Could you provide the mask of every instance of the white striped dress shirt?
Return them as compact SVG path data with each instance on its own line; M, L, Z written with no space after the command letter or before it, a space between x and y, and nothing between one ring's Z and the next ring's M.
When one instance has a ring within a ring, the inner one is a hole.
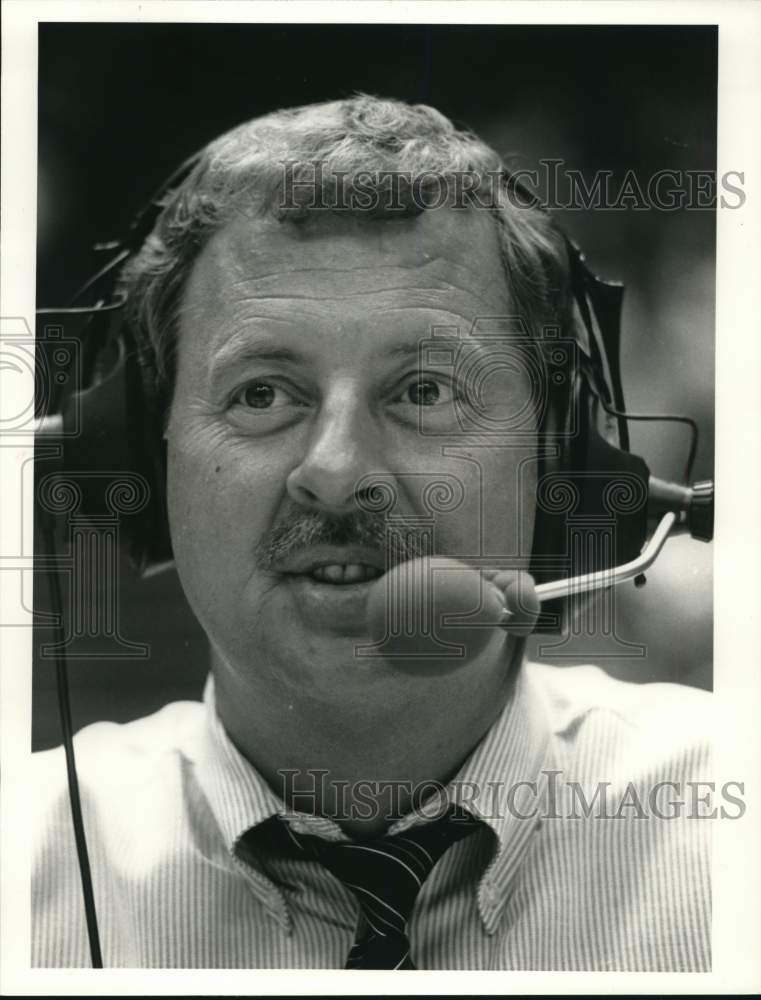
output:
M557 668L529 663L522 668L513 698L445 792L483 821L484 829L449 848L420 892L409 926L413 962L418 969L701 971L710 969L710 818L704 801L710 776L707 743L709 694L670 684L634 685L613 680L596 667ZM213 683L209 682L202 702L179 702L129 724L97 723L78 733L75 745L104 962L107 967L180 968L342 968L354 938L359 906L350 892L313 860L243 855L237 841L246 830L279 813L299 831L339 839L345 836L331 820L290 812L227 737L215 713ZM60 748L35 755L35 790L32 965L48 967L88 967L90 962L66 786L64 754ZM411 813L390 828L392 835L427 819Z

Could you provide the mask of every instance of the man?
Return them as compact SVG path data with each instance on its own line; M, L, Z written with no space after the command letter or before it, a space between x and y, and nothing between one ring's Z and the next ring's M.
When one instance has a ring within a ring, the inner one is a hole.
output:
M134 324L153 344L164 404L168 507L175 561L187 598L210 640L212 667L204 704L178 703L128 725L98 724L79 733L76 748L101 939L106 966L700 970L709 968L707 825L683 807L689 783L709 775L698 743L705 697L667 684L641 688L612 681L595 668L556 670L520 662L536 606L525 568L535 530L538 406L544 392L528 363L492 364L490 332L520 318L532 337L552 323L568 330L572 314L564 241L544 213L494 197L502 166L496 154L429 108L362 97L273 114L240 127L209 146L122 277ZM463 657L397 657L372 644L367 606L384 572L431 553L479 568L505 566L482 577L500 588L511 615ZM89 965L61 752L40 754L33 962L40 965ZM451 359L463 346L483 377L460 377ZM483 433L483 421L509 429L497 442ZM432 505L431 490L444 490L452 501ZM421 343L437 344L421 366Z

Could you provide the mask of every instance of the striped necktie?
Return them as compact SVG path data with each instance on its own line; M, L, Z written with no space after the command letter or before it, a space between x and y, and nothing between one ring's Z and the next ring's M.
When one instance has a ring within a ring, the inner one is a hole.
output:
M442 817L397 835L368 841L328 841L316 836L297 833L277 816L254 830L256 843L279 853L308 857L322 864L354 894L360 906L360 920L354 942L345 965L346 969L416 969L410 957L410 945L406 930L417 896L436 863L450 846L483 826L481 822L457 806L450 806Z

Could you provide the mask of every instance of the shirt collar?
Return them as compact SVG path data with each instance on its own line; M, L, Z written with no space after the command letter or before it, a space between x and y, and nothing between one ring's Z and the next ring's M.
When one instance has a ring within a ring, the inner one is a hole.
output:
M424 807L404 817L391 826L388 834L400 833L436 814L444 797L468 810L494 832L497 849L479 884L476 899L486 932L495 933L510 887L538 824L539 804L538 784L549 743L549 724L541 697L526 663L518 671L512 695L495 723L437 798L428 799ZM291 925L284 897L268 878L236 857L236 848L242 834L276 814L294 823L297 828L333 840L344 836L334 821L292 811L271 789L253 765L238 751L225 731L216 712L213 677L209 675L203 695L207 711L205 750L199 761L198 778L230 854L264 904L286 929Z
M272 791L253 765L238 751L228 736L216 712L214 682L211 673L205 685L203 699L206 709L206 721L202 752L197 763L198 780L219 828L231 859L262 903L286 931L291 931L290 915L283 894L261 871L240 859L236 851L239 838L248 829L285 810L284 804Z
M543 788L540 778L549 748L550 726L541 695L532 678L529 665L524 663L517 673L514 691L500 717L473 752L450 784L450 797L466 807L493 830L497 841L495 854L478 886L478 904L487 933L495 933L512 883L538 826Z
M542 769L548 753L550 737L549 718L540 692L532 678L530 664L523 664L518 671L513 691L500 716L448 784L443 787L439 795L431 796L418 811L404 817L390 827L389 835L400 833L415 825L428 815L438 815L444 803L457 803L487 825L495 835L496 850L478 885L477 900L485 930L492 934L496 931L511 885L538 826L542 803L546 790L542 781Z

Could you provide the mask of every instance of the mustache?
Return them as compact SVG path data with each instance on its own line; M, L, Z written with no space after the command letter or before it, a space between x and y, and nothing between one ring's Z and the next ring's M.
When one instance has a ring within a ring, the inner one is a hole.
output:
M388 566L432 554L430 534L421 532L417 527L394 518L394 528L389 527L385 514L361 511L352 511L342 515L288 508L278 519L266 538L257 546L256 555L259 564L265 569L274 569L285 560L303 549L319 545L352 546L371 548L385 552Z

